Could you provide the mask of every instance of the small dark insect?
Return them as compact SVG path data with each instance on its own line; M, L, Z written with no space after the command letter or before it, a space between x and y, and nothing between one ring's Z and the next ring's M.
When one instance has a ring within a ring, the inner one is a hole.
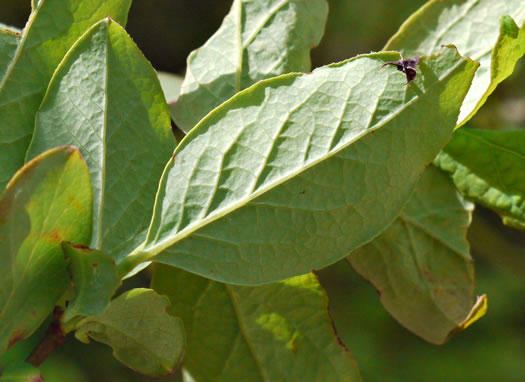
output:
M420 56L416 56L413 58L405 59L398 61L392 62L388 62L382 65L382 67L388 65L392 65L396 66L398 71L405 73L407 80L407 84L414 80L416 77L416 67L419 61Z

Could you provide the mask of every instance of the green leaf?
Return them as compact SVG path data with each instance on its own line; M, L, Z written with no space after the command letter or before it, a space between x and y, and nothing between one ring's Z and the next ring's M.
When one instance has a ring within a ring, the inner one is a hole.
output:
M433 163L444 171L450 174L455 186L466 197L497 212L503 219L504 223L518 229L525 229L525 181L523 177L525 170L525 131L493 131L466 128L456 130L451 141L438 156Z
M70 270L72 279L74 286L74 297L69 303L62 317L62 322L67 322L78 315L87 316L101 313L109 306L111 298L114 295L121 283L117 268L113 259L99 251L93 250L86 247L70 244L72 243L63 243L62 248L66 259L70 259Z
M274 0L264 1L234 0L232 7L218 31L200 48L196 50L188 57L187 70L179 99L172 109L172 113L178 126L186 133L194 127L206 114L241 90L246 88L259 81L289 72L305 72L310 70L310 49L318 45L324 32L328 9L326 0Z
M153 376L164 376L172 373L181 361L185 346L185 337L183 325L181 319L169 315L166 311L170 301L165 296L161 296L149 289L134 289L124 293L112 301L108 309L101 314L85 318L78 323L78 328L75 335L80 341L89 342L89 338L106 344L112 347L114 356L125 365L138 372Z
M0 382L40 382L44 380L39 370L31 365L27 363L22 362L18 362L10 366L0 374Z
M94 210L93 235L90 247L101 251L115 258L117 262L145 239L154 202L157 184L166 163L172 154L175 143L171 132L169 112L156 73L129 36L119 25L109 19L104 19L89 30L73 47L58 68L50 84L49 89L37 115L34 137L28 152L28 158L57 145L73 144L78 147L88 163L94 188Z
M396 53L375 53L318 69L309 75L290 74L261 82L240 93L210 113L178 146L164 173L158 193L151 227L144 247L139 247L121 268L123 274L141 261L152 260L176 266L218 281L251 285L266 283L309 272L337 261L376 236L396 218L412 192L422 171L450 138L462 100L477 66L474 62L459 56L454 48L446 48L440 56L421 59L419 77L407 87L405 78L392 68L381 68L382 63L400 58Z
M353 359L337 337L327 310L328 302L326 294L313 274L308 274L276 283L258 287L238 287L212 281L172 267L157 264L154 268L152 285L159 293L168 295L172 304L169 311L182 317L187 331L188 345L184 361L184 365L195 382L222 381L250 382L261 381L299 381L303 382L314 381L360 381L359 372Z
M46 318L35 332L25 340L18 342L7 351L7 352L0 354L0 373L16 363L27 359L35 349L44 339L48 333L49 326L53 320L53 314L49 314Z
M0 80L0 120L2 124L0 128L0 191L3 190L10 177L22 166L34 126L34 117L43 97L49 81L57 65L74 42L94 23L105 17L109 16L125 24L131 0L40 0L38 6L32 13L23 33L15 55ZM0 51L4 52L6 48L0 46Z
M176 102L178 98L180 93L180 89L183 81L182 77L178 75L166 72L157 72L158 77L167 102L168 104Z
M468 316L473 306L474 280L474 270L466 236L466 232L471 220L471 215L474 205L464 200L456 191L447 175L430 165L418 183L414 194L398 219L386 230L371 242L353 252L347 259L358 273L371 282L379 291L382 304L401 324L429 342L439 344L446 342Z
M21 34L21 30L18 28L14 26L4 24L0 22L0 33L3 33L3 31L7 31L16 34Z
M8 68L10 63L14 57L19 43L21 39L20 33L3 26L4 25L0 25L0 79L4 77Z
M71 241L77 243L85 243L89 241L91 233L92 209L92 195L88 169L79 152L71 147L63 147L48 151L27 164L15 175L6 188L0 200L0 276L0 353L33 333L51 311L68 286L69 280L61 247L61 241Z
M407 56L438 53L442 44L454 44L460 53L480 63L480 67L474 78L472 86L464 101L457 123L461 125L467 122L483 104L499 83L511 74L517 60L525 53L525 35L523 27L520 32L512 19L522 25L525 20L525 2L521 0L432 0L411 16L385 46L384 50L397 50Z
M522 26L520 29L511 17L503 15L500 19L500 35L492 53L491 76L491 80L487 90L470 115L467 120L473 116L485 102L490 94L496 89L497 85L510 76L513 72L517 62L525 53L525 17L521 17ZM525 6L522 6L523 13L525 11Z

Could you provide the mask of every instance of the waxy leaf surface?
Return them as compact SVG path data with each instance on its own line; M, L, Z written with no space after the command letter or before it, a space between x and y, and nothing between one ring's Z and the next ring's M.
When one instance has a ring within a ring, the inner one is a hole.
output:
M310 71L310 49L318 45L323 34L328 10L326 0L270 0L266 1L234 0L232 7L218 31L200 48L189 55L186 74L181 91L181 96L171 108L172 115L178 126L187 134L207 113L238 92L263 79L294 71Z
M152 259L221 281L242 284L262 284L309 272L337 261L376 236L395 219L410 196L425 165L429 163L450 137L463 99L477 65L459 56L454 48L446 47L440 56L420 59L418 78L408 86L404 77L392 68L380 68L384 62L400 59L396 53L375 53L318 69L311 74L290 74L261 82L235 96L208 115L178 146L164 173L157 198L153 220L145 245L127 259L131 264Z
M92 220L92 195L88 169L79 152L71 146L48 151L27 164L18 171L5 190L0 200L0 302L0 353L33 333L51 311L70 283L61 246L61 241L71 241L77 243L86 243L90 240Z
M169 296L172 304L168 311L183 318L187 334L187 348L183 364L195 382L230 382L268 382L309 381L353 382L360 381L359 372L355 363L334 332L327 309L328 302L326 294L313 274L308 274L265 286L251 287L233 286L217 282L165 265L155 264L152 287L160 293Z
M457 192L447 175L431 165L424 173L417 186L414 194L398 219L386 230L374 240L353 252L347 259L358 272L378 289L382 304L402 325L428 341L437 344L442 344L455 332L469 314L474 303L474 270L466 235L467 228L470 223L473 204L464 200Z
M109 16L125 25L131 0L41 0L33 11L21 37L16 53L0 80L0 145L0 190L3 190L8 180L22 166L34 127L35 114L43 98L50 79L57 66L67 51L73 44L88 28L101 19ZM5 47L0 46L0 51L5 52Z
M94 209L93 236L89 247L101 250L118 261L144 240L154 202L156 189L164 167L173 152L175 142L171 133L169 112L156 73L124 30L112 20L105 19L89 30L74 46L57 69L41 107L36 116L36 129L28 154L29 158L55 145L70 144L77 146L88 163L94 189Z
M104 343L112 347L114 356L125 365L138 372L153 376L164 376L172 373L182 360L185 346L185 337L182 319L169 315L166 311L170 301L167 297L158 295L155 291L148 289L134 289L124 293L112 301L108 309L101 314L85 318L79 322L75 336L80 340L87 343L90 338L96 341Z
M93 315L101 313L109 306L111 298L114 295L121 283L117 268L113 259L99 251L93 250L83 246L76 246L69 243L62 243L64 255L69 262L69 269L74 289L74 294L65 311L62 317L62 322L66 322L78 315L84 316Z
M525 180L523 176L525 172L525 131L493 131L461 128L455 132L451 141L438 156L433 163L444 171L450 174L455 186L467 198L495 211L502 217L505 224L521 229L525 229Z
M525 20L525 2L521 0L432 0L411 16L385 46L384 50L396 50L407 56L437 53L443 44L454 44L460 53L480 63L480 67L476 73L473 83L466 97L457 122L459 126L469 120L483 104L499 83L511 74L516 62L525 52L525 35L523 26L520 32L516 24L524 26Z

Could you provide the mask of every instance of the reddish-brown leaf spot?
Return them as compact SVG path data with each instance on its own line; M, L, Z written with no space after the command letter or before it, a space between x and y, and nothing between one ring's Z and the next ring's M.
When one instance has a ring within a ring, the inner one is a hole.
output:
M25 339L25 333L22 331L16 331L12 336L9 341L8 345L8 349L9 349L17 343Z

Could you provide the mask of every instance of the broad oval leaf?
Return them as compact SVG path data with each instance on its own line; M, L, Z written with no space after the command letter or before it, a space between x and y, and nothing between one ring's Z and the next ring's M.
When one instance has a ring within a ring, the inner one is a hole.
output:
M186 75L181 90L181 95L175 104L170 108L174 119L179 127L187 134L207 113L238 92L261 80L294 71L305 72L310 70L310 49L318 45L324 32L328 9L326 0L270 0L264 1L234 0L232 7L218 31L200 48L191 53L188 58Z
M153 376L163 376L172 374L181 361L185 347L185 334L181 318L170 316L166 311L169 305L169 299L156 293L150 289L134 289L124 293L112 301L108 309L101 314L85 318L79 322L75 334L78 340L88 343L90 338L113 347L114 356L125 365L138 372Z
M34 159L19 170L7 186L0 200L0 289L0 353L33 333L51 311L69 285L69 279L61 246L61 241L70 241L78 243L86 243L90 241L92 214L92 195L88 169L79 152L71 147L63 147L49 151Z
M206 279L172 267L156 264L154 268L152 287L160 293L169 296L172 304L168 311L181 316L186 326L188 342L184 365L195 382L224 382L228 381L245 382L286 382L290 381L313 382L321 381L340 382L355 382L361 380L357 366L344 346L337 337L327 310L328 302L326 294L313 274L300 276L277 283L256 287L245 287L233 286Z
M61 321L63 324L78 316L88 316L101 313L109 306L111 298L116 292L121 283L117 267L113 259L99 251L93 250L87 247L77 245L70 243L62 243L62 247L64 255L69 262L69 267L73 288L74 295L63 314Z
M523 177L525 170L525 131L493 131L462 128L456 131L451 141L435 159L434 164L444 171L450 174L452 180L459 191L466 197L498 213L502 218L504 223L518 229L525 229L525 181Z
M469 315L474 303L474 269L466 236L466 232L471 220L471 215L474 205L460 197L447 175L430 165L421 178L412 197L398 219L386 230L371 242L351 253L347 258L357 272L374 285L379 292L381 301L385 308L404 326L429 342L439 344L446 342L458 329Z
M28 154L28 158L57 145L72 144L78 146L89 166L94 189L94 209L93 236L89 247L100 250L116 259L117 263L128 253L144 240L154 202L157 185L165 165L172 154L175 142L171 133L169 112L156 73L129 36L119 25L109 19L105 19L91 28L73 47L58 68L50 84L48 91L37 115L35 132Z
M23 165L26 152L29 145L34 126L34 117L43 97L49 81L57 65L74 42L93 24L108 15L122 23L126 22L131 0L40 0L24 29L14 57L0 79L0 120L2 124L0 128L0 191L3 190L10 177Z
M516 62L525 52L525 29L518 30L516 23L523 26L525 21L525 2L521 0L432 0L411 16L385 46L385 50L397 50L406 56L437 53L442 44L454 44L460 53L480 63L480 67L476 74L471 88L465 99L457 123L461 125L468 121L483 104L499 83L511 74Z
M152 260L172 265L221 281L245 284L262 284L309 272L335 262L380 233L395 219L408 199L425 165L432 160L451 135L463 97L469 86L477 64L459 56L454 48L447 47L441 55L421 60L418 78L407 87L404 77L392 68L380 68L384 62L399 59L396 53L375 53L318 69L307 75L291 74L260 82L229 100L211 113L180 143L165 170L157 197L152 224L145 244L126 259L128 271L141 261Z

